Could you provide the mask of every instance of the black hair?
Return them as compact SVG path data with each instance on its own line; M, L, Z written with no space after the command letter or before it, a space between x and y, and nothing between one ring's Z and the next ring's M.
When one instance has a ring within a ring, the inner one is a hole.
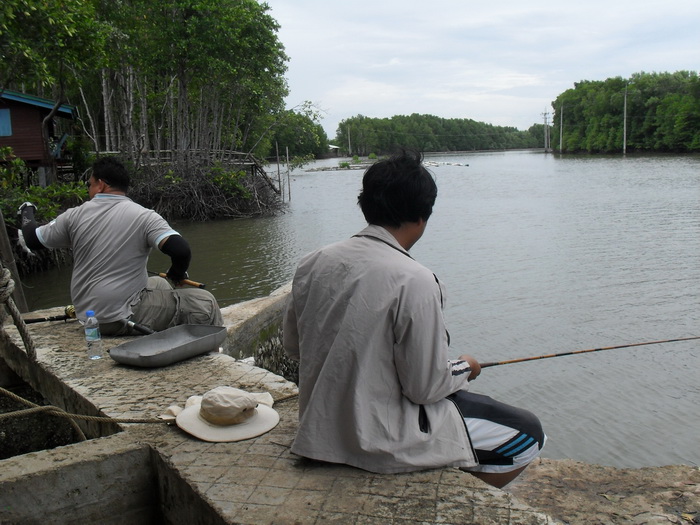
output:
M368 224L399 228L403 222L417 222L421 219L427 221L431 214L437 195L437 186L432 175L422 164L422 155L417 152L402 151L388 159L379 161L367 169L363 177L362 190L358 197L358 203Z
M116 157L103 157L94 162L92 175L94 179L103 181L110 186L118 190L125 192L127 191L130 183L130 177L126 168Z

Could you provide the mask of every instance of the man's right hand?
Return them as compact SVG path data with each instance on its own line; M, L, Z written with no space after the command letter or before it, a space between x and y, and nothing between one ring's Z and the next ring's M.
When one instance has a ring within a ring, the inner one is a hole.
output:
M37 208L32 202L26 201L19 206L18 213L18 219L21 227L25 222L29 222L34 220L34 214Z
M481 371L481 367L478 361L473 357L467 354L459 356L458 360L466 361L469 365L471 372L468 378L468 381L471 381L475 379L480 375Z
M35 220L34 214L36 210L36 206L32 203L28 201L19 206L18 213L18 217L19 229L22 235L19 236L19 241L24 250L31 254L33 250L43 249L44 245L39 240L36 233L37 227Z

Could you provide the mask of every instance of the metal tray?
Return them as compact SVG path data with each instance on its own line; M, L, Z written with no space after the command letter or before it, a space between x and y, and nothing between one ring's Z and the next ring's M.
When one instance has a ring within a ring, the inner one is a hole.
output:
M212 351L216 350L226 338L227 332L225 327L202 325L179 325L153 334L140 337L117 346L109 350L110 357L119 363L141 367L161 367Z

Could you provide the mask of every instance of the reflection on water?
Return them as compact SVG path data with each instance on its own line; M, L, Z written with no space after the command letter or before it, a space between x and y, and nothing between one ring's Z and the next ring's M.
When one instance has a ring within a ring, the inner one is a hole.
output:
M205 282L222 306L266 295L291 280L297 262L302 255L322 245L351 235L363 227L364 222L355 201L361 182L362 171L343 172L299 173L292 181L292 201L285 213L275 217L199 224L179 223L173 225L192 245L193 259L189 274L195 279ZM162 254L152 254L149 264L150 269L167 269L169 259Z
M224 306L268 294L279 285L280 280L289 278L289 260L294 257L293 237L285 234L283 226L284 217L269 218L194 224L190 223L177 223L173 225L190 243L193 253L193 259L189 272L192 278L206 283L207 287L217 298L220 304ZM149 266L152 270L166 271L169 265L169 258L160 253L151 255Z
M700 259L700 160L696 157L572 157L516 152L432 157L440 194L426 233L412 251L414 257L437 273L448 285L447 319L455 356L466 352L488 361L699 335ZM545 455L619 466L637 466L679 463L700 464L697 435L700 430L699 343L695 341L601 352L488 368L471 388L539 414L550 437ZM290 280L299 257L310 250L352 235L365 225L355 200L363 177L361 171L299 172L292 180L292 201L285 214L271 218L198 224L180 223L174 225L193 245L192 278L206 283L223 306L267 294ZM68 304L66 271L28 281L46 302L30 292L33 308ZM150 270L166 271L169 260L161 254L151 256Z

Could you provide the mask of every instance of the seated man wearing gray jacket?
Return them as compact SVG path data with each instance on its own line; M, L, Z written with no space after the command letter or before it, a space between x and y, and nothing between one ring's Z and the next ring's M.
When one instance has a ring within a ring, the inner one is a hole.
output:
M437 195L437 187L431 174L422 166L420 155L403 154L376 163L366 171L358 201L369 226L351 238L329 245L304 257L297 268L284 321L283 344L288 356L299 360L299 427L291 451L298 455L316 460L346 464L379 473L396 473L447 466L459 467L500 488L519 475L539 454L546 439L538 419L529 412L468 391L469 383L481 373L478 361L467 354L451 360L448 347L449 337L443 319L445 292L437 276L412 258L408 251L423 235Z

